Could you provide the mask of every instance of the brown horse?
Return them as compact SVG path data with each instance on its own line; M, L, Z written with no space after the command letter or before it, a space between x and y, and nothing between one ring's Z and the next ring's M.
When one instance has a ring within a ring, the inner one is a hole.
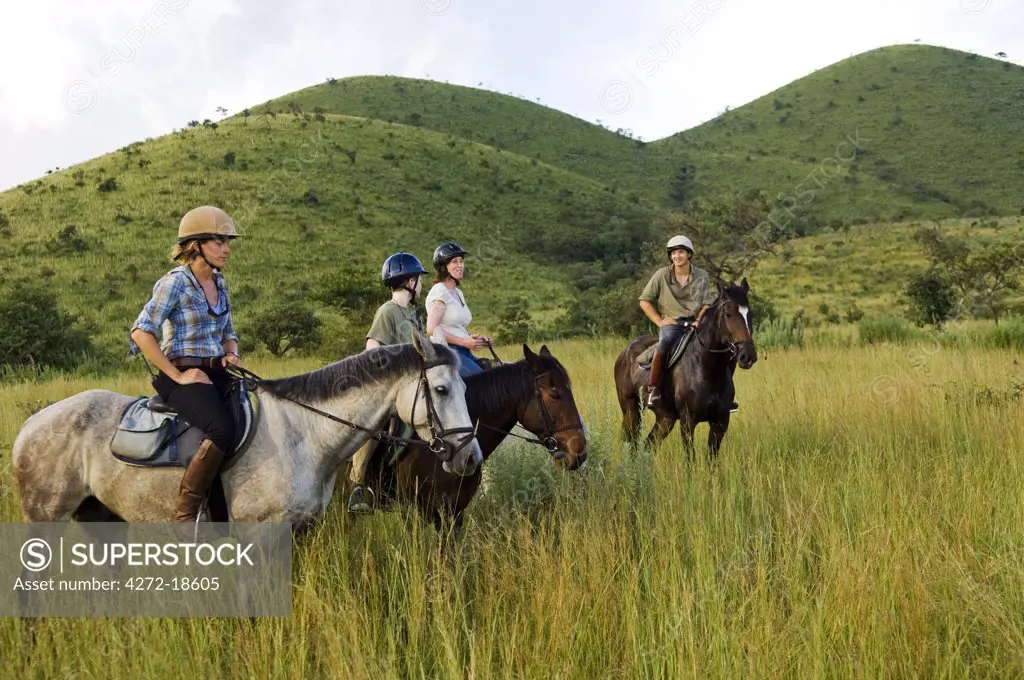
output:
M696 425L701 422L709 422L708 448L711 461L716 458L730 421L730 409L735 393L733 374L737 360L741 368L748 369L758 360L751 332L748 296L749 287L745 277L739 286L719 283L720 294L706 312L698 328L678 362L663 374L662 403L654 410L656 422L646 439L647 446L654 448L660 444L679 420L682 441L689 455L693 457L693 438ZM623 416L622 424L624 439L635 445L640 433L642 403L649 377L649 369L640 367L636 360L642 352L658 341L658 335L644 335L633 340L616 359L614 369L617 395Z
M527 440L545 446L558 466L575 471L586 459L586 433L571 390L571 382L565 369L544 345L537 354L523 344L524 360L498 365L494 368L465 378L467 404L472 422L478 426L477 439L485 460L508 435L521 436L511 432L517 422L538 438ZM378 498L377 505L386 507L389 501L415 502L420 512L440 530L447 519L453 521L456 533L461 529L464 512L481 484L481 470L470 476L462 477L445 472L424 442L417 441L408 446L396 464L390 464L385 446L379 447L368 464L367 475Z

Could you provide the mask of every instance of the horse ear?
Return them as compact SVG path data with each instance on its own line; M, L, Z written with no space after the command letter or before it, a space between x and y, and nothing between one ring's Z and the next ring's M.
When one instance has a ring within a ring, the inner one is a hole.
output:
M534 367L537 361L537 355L530 349L528 345L524 343L523 346L523 350L524 356L529 366Z
M541 347L540 351L540 355L543 356L551 357L552 355L546 344Z
M744 290L745 291L749 291L749 286L746 277L744 277L741 282L741 286Z
M717 287L720 294L723 291L728 287L727 283L723 280L719 274L715 274L715 284Z
M432 354L433 352L432 348L428 349L429 341L422 333L417 330L413 330L411 334L412 336L412 342L417 352L425 361L429 359L428 354Z

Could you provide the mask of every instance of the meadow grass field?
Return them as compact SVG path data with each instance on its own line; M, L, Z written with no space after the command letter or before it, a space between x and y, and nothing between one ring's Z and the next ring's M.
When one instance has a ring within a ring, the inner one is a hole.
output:
M294 610L290 620L93 619L2 620L0 652L5 676L22 678L275 677L671 678L688 677L1018 677L1024 673L1024 484L1021 350L955 350L920 344L763 351L752 370L736 373L740 405L716 466L687 462L675 435L657 453L632 453L620 446L611 367L622 342L611 340L552 343L551 349L566 365L591 436L589 464L577 473L556 470L543 451L515 444L502 447L487 464L490 487L473 504L459 548L446 551L432 527L407 512L349 517L340 491L321 524L294 544ZM139 395L149 392L144 376L136 375L12 384L0 388L0 448L6 456L24 418L47 403L97 385ZM20 519L7 460L0 470L0 518ZM270 377L315 368L311 360L257 361L250 368Z

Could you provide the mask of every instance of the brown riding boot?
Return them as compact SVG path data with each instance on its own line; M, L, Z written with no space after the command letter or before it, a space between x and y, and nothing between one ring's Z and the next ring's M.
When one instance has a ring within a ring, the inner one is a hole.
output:
M185 472L181 482L175 513L174 521L181 522L195 522L203 499L220 469L225 455L210 439L204 439Z
M660 382L663 365L663 356L661 352L656 350L652 359L649 380L649 390L647 404L650 408L660 405L661 400L660 389Z

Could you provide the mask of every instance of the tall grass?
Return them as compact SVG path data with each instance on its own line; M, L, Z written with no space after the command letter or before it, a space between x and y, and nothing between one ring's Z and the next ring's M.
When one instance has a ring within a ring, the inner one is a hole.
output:
M1008 677L1024 675L1024 568L1020 559L1024 548L1024 460L1014 454L1024 437L1020 400L970 401L950 397L980 384L1004 391L1024 374L1013 351L941 349L911 363L904 348L889 346L774 351L737 377L739 402L717 466L687 462L675 436L657 453L631 453L621 446L611 369L620 341L551 343L552 351L567 365L592 442L587 469L572 474L554 469L545 453L516 443L502 447L487 464L489 488L473 502L464 538L456 549L445 549L431 527L404 511L357 518L345 514L341 494L315 530L295 543L294 614L288 620L6 620L0 623L0 652L11 677L418 677L517 677L648 678L711 677ZM71 379L0 388L0 442L7 451L22 420L34 407L98 383ZM18 518L6 465L0 475L4 518ZM104 387L146 393L142 377L105 380ZM292 362L258 367L269 376L307 368Z

